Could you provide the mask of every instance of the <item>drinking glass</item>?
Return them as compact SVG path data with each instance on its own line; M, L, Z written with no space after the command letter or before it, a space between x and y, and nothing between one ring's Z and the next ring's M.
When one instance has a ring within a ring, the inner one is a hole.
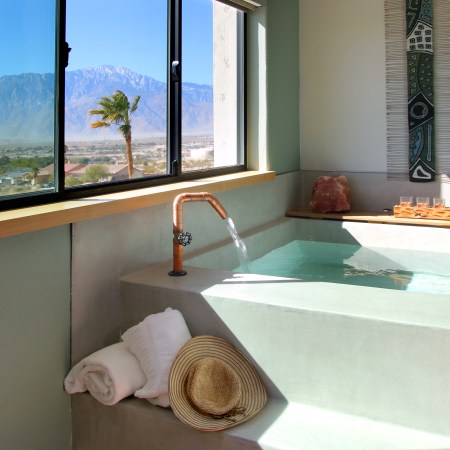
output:
M412 206L413 202L413 197L411 196L401 196L400 199L400 206L404 206L409 207L407 206Z
M417 207L429 207L430 201L429 197L417 197L416 204Z

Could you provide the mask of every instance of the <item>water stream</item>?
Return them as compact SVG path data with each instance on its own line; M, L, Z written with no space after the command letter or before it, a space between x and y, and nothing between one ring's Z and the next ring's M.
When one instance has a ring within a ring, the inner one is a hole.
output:
M232 238L237 251L237 255L240 263L240 267L244 272L249 273L250 271L249 267L250 263L247 250L245 244L240 237L238 233L234 223L230 217L227 217L225 220L227 228Z

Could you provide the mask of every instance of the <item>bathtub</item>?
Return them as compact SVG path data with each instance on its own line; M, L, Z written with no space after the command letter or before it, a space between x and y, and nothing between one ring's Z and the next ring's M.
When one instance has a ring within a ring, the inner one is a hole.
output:
M450 337L449 294L405 290L339 283L325 279L312 281L307 278L236 272L239 262L231 238L207 248L186 250L184 264L187 276L170 277L171 261L151 266L121 278L122 302L122 331L150 315L170 307L178 309L183 315L192 335L210 334L227 339L254 363L268 391L270 405L258 419L235 430L244 434L250 430L259 448L301 448L304 439L328 439L321 448L350 448L347 443L355 438L356 421L364 417L365 442L354 448L368 448L380 438L379 448L413 448L412 435L425 438L420 448L450 448L448 420L450 416L450 361ZM258 229L240 233L252 260L265 257L273 251L298 240L311 243L358 245L362 252L375 252L382 261L389 260L389 268L406 265L404 250L435 252L433 263L438 271L449 256L444 250L450 248L449 230L420 227L283 218ZM326 415L299 421L291 414L291 408L317 408ZM336 413L348 425L349 435L324 418L329 412ZM282 436L292 438L288 446L277 446ZM445 278L446 265L440 275Z

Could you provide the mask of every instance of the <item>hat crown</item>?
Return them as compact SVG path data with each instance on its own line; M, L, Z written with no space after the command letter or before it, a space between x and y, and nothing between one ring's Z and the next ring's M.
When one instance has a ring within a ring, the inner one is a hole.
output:
M189 370L186 387L187 394L194 407L202 414L208 414L214 416L222 416L234 409L237 405L241 397L241 384L239 376L231 366L221 359L210 357L206 357L201 359L192 365Z

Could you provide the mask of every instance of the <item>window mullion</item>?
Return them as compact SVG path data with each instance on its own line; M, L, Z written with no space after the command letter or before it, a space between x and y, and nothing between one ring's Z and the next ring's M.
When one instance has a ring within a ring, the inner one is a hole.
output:
M64 194L65 184L65 138L64 134L65 126L65 72L68 61L69 49L66 40L66 4L65 0L57 0L57 37L55 61L55 75L56 79L55 88L55 135L54 140L56 149L54 153L55 159L54 168L55 166L55 180L54 184L56 193L62 195Z
M168 31L169 49L168 72L168 131L167 135L168 143L168 170L170 175L177 176L181 173L181 121L182 107L181 88L182 84L181 55L181 25L182 21L181 13L182 9L181 0L169 0L169 22Z

